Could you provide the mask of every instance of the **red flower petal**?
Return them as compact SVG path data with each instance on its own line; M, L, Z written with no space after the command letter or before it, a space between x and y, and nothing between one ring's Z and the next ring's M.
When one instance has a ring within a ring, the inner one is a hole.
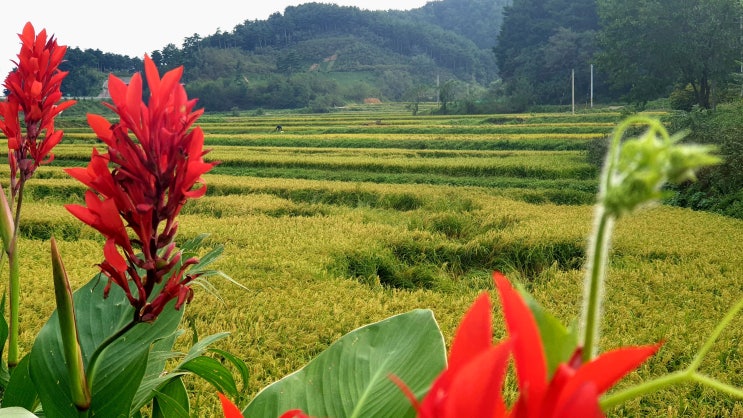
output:
M602 418L605 416L599 405L598 400L599 393L597 393L596 386L592 383L584 383L575 390L565 404L562 405L553 410L549 416L552 418L571 418L575 417L596 418Z
M601 395L628 373L636 368L659 349L660 344L646 346L621 348L603 353L598 357L580 367L564 388L558 404L568 402L569 398L584 385L588 383L595 385L597 394Z
M127 265L126 261L122 255L118 251L116 247L115 243L113 239L108 239L104 245L104 257L115 270L119 272L123 272L127 270Z
M544 349L536 322L530 310L516 290L510 284L507 278L499 272L494 272L493 276L501 297L506 324L509 334L514 340L514 355L517 371L519 389L522 395L532 399L541 399L547 386L547 373Z
M94 114L87 114L87 120L89 125L93 130L97 137L108 144L113 135L111 124L107 119L102 116Z
M444 412L443 417L448 418L473 417L486 417L493 418L506 416L506 407L501 395L503 382L511 348L510 340L492 347L485 352L473 358L458 371L451 384L444 406Z
M218 392L218 394L221 404L223 412L225 418L243 418L242 412L225 396L221 393Z
M302 410L298 409L295 409L284 412L279 418L311 418L302 411Z
M450 351L448 362L448 369L455 370L467 364L475 357L489 349L492 345L492 311L489 297L487 293L482 293L476 300L465 314L456 332Z

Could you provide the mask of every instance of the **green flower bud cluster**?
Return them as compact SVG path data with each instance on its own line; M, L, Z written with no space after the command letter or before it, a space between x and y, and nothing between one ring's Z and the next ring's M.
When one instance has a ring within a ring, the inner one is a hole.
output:
M717 164L721 159L713 155L714 147L679 143L685 134L669 135L664 126L657 120L641 116L637 116L626 120L618 126L614 134L604 170L599 198L607 213L617 218L642 206L654 203L664 197L663 186L667 183L679 183L689 180L695 180L694 170L704 166ZM638 124L646 124L649 128L638 137L621 140L628 127Z

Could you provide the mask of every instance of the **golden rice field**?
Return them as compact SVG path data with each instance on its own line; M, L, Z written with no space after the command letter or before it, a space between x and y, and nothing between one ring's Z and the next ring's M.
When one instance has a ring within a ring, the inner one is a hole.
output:
M448 343L464 311L481 291L493 291L489 273L495 268L522 282L544 306L566 324L578 318L582 293L584 249L591 227L598 172L585 158L588 141L606 136L620 117L615 113L493 115L471 116L411 116L403 112L366 109L319 115L268 114L260 116L204 115L200 123L206 134L207 158L222 163L204 178L209 185L207 196L187 204L180 219L179 236L182 240L210 232L209 244L226 247L217 267L243 287L215 277L211 281L216 293L200 287L185 316L201 337L226 330L232 334L217 345L247 362L251 375L244 384L242 406L264 386L300 368L339 337L359 326L417 308L432 308ZM726 311L743 296L743 222L722 216L657 205L621 220L617 225L608 279L601 345L605 348L665 341L660 352L619 385L629 385L684 368ZM49 258L49 236L55 235L75 289L92 278L102 257L102 240L89 228L68 214L61 204L81 202L85 188L67 176L61 168L86 164L96 140L81 122L61 120L58 126L70 126L51 166L41 168L29 184L21 223L22 295L22 352L30 350L31 340L54 308ZM690 383L655 393L608 412L609 417L743 417L743 402ZM743 328L740 319L722 334L701 367L710 376L743 387ZM189 380L195 416L217 416L217 394L202 381ZM499 310L495 305L496 339L504 334ZM192 336L189 328L182 339L185 347ZM281 124L285 133L274 131Z

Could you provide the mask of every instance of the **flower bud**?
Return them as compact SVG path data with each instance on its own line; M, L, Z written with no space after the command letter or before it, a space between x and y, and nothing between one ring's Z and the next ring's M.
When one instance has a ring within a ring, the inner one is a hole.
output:
M51 243L52 267L58 318L62 338L62 342L66 366L67 366L70 384L70 390L73 402L78 409L82 411L86 410L90 407L91 397L85 373L82 357L82 352L80 347L72 297L72 293L64 266L56 245L56 240L52 236Z
M694 170L704 166L717 164L721 159L711 154L714 147L679 143L683 135L669 136L662 124L656 120L641 117L627 119L615 132L602 179L600 201L604 206L607 213L617 218L622 215L631 212L641 206L655 202L664 197L662 187L667 183L677 183L695 179ZM638 122L648 124L649 128L641 136L620 141L625 129L630 125Z
M0 236L2 239L4 249L8 250L10 247L12 238L14 231L14 223L11 209L1 185L0 187Z

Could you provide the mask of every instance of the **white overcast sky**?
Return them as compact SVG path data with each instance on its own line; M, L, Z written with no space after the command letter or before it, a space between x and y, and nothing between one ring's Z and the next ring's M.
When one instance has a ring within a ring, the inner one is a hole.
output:
M38 33L42 29L55 36L59 44L84 49L93 49L140 58L171 43L181 48L184 38L198 34L203 37L213 34L218 29L228 33L237 25L247 20L263 20L277 11L283 14L285 7L314 2L331 3L371 10L408 10L421 7L431 0L199 0L126 0L122 1L94 0L38 0L34 1L11 0L4 5L0 27L0 85L14 65L21 45L18 36L26 22L31 22Z

